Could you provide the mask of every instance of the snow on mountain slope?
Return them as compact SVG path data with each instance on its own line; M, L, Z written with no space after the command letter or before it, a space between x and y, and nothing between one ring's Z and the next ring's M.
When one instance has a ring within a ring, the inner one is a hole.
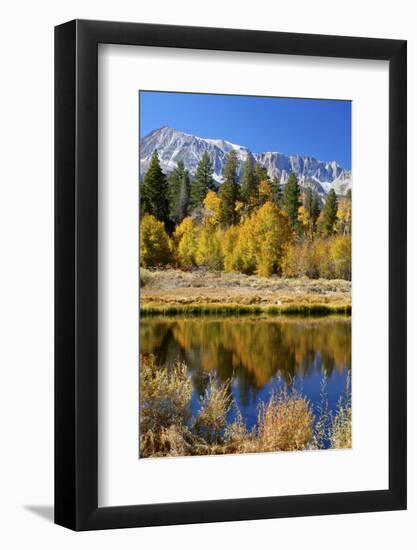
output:
M154 130L140 140L140 163L141 179L148 168L153 151L157 150L163 171L168 174L174 169L178 161L182 160L191 174L195 173L199 161L204 152L208 152L212 160L215 180L220 183L227 154L232 150L236 151L239 163L238 171L240 176L243 164L250 152L248 148L220 139L207 139L184 133L167 126ZM295 155L288 156L278 152L265 152L253 155L256 160L267 169L268 174L271 178L277 177L281 183L285 184L291 171L296 173L301 187L311 187L321 196L326 195L332 187L338 195L343 195L351 188L352 182L351 171L344 169L335 162L324 162L309 156Z

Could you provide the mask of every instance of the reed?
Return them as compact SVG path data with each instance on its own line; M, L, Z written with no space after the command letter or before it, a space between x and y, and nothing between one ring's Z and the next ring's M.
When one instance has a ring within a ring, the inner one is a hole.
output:
M185 363L176 362L170 367L159 366L153 357L142 357L140 372L140 457L180 456L302 450L323 448L323 435L317 432L323 429L307 398L291 387L270 396L269 401L259 407L257 424L251 431L246 428L241 413L232 397L230 388L231 381L220 383L214 376L210 376L205 394L201 400L200 407L196 415L191 417L191 402L192 388ZM351 444L351 416L350 387L346 387L346 396L339 403L338 411L333 418L326 409L326 421L330 426L326 438L332 448L349 448ZM233 407L235 411L235 420L229 424L228 417Z

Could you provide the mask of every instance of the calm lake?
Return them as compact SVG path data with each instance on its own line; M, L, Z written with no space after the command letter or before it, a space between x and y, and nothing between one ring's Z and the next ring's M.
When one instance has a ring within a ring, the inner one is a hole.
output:
M194 414L198 409L209 379L209 373L215 373L220 380L232 380L231 390L248 428L256 424L258 404L268 402L270 393L292 383L307 396L315 410L319 407L322 381L326 380L325 390L330 410L334 411L341 396L345 395L347 373L351 370L351 320L347 317L306 318L248 317L216 317L181 318L173 317L143 318L140 323L140 352L144 355L154 354L158 363L170 367L178 358L186 363L193 383L192 409ZM231 420L234 414L231 410Z

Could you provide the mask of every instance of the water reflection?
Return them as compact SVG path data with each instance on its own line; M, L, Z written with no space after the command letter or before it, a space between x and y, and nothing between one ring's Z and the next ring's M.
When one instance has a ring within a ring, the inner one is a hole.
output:
M351 367L351 325L350 318L301 319L231 317L215 318L209 316L194 318L143 318L140 325L140 350L142 354L154 354L160 364L170 365L177 359L185 360L192 378L196 405L199 396L203 394L208 380L207 374L214 371L221 380L233 379L232 390L248 426L256 422L256 407L260 401L267 400L271 391L281 384L293 383L302 388L313 404L317 406L320 395L320 383L324 374L327 379L327 390L330 408L334 409L340 396L344 390L346 374Z

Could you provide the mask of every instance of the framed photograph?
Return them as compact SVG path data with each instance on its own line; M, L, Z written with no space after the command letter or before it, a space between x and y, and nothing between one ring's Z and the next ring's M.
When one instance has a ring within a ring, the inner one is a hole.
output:
M393 510L406 508L406 41L394 40L76 20L55 28L55 319L55 523L76 530L84 530Z

